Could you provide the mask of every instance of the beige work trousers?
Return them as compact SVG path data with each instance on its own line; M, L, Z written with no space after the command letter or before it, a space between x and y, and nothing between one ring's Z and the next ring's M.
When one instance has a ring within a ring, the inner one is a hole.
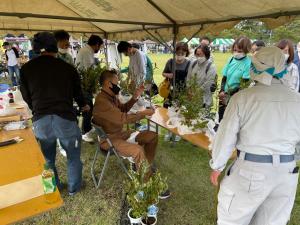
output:
M296 166L296 162L282 163L279 162L279 156L273 156L273 163L257 163L243 160L245 152L241 152L240 158L236 160L231 167L228 167L224 178L221 182L220 190L218 196L218 205L217 212L218 216L217 225L224 225L286 225L288 221L289 221L295 198L298 181L298 173L293 173L293 171Z

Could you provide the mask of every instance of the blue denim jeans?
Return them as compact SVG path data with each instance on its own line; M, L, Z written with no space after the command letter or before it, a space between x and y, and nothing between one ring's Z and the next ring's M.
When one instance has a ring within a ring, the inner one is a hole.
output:
M81 186L82 178L82 163L80 159L81 147L81 133L76 121L70 121L56 115L46 115L33 123L34 132L36 137L40 143L43 154L46 160L49 165L53 170L55 174L57 185L60 186L59 178L55 164L56 152L56 148L57 138L60 142L67 155L68 186L69 192L74 192L79 190Z
M16 66L8 66L8 72L13 86L18 86L20 83L20 70L18 66L19 65L14 65Z

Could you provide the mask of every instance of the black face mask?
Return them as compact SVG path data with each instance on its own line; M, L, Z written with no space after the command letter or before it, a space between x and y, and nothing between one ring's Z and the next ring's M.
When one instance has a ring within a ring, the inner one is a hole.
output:
M121 89L119 86L111 82L112 86L111 88L110 86L111 91L116 95L118 95Z

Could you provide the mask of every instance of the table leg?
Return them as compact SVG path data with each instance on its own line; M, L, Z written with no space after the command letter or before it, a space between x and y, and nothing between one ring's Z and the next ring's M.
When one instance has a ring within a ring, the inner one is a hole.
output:
M149 132L150 130L150 121L151 120L147 119L147 126Z

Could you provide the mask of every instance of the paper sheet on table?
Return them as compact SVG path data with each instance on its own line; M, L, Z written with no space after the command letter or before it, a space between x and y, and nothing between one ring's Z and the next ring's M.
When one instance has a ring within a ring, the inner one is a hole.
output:
M22 180L12 183L6 185L0 186L0 209L8 207L28 200L44 195L44 191L43 188L41 175L37 176Z

